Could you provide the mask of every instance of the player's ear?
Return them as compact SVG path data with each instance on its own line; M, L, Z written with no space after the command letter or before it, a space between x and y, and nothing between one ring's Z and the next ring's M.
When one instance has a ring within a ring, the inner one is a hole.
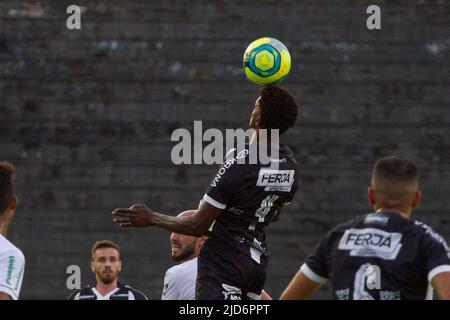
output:
M421 199L421 191L419 190L417 191L416 191L413 199L412 206L413 209L417 207L420 203Z
M200 249L203 247L205 240L206 242L207 237L203 236L199 238L198 237L197 243Z
M92 258L90 265L92 273L93 272L95 272L95 264L93 259Z
M14 211L15 209L16 211L17 203L17 198L18 197L14 196L10 198L9 203L9 209Z
M368 201L371 206L374 206L376 202L375 192L373 188L370 185L368 188Z
M258 111L256 115L255 124L255 129L261 129L262 127L261 110L262 109L258 109Z
M120 261L119 259L118 272L120 272L121 271L122 263L121 259Z
M256 110L256 106L252 113L250 120L249 127L256 130L259 128L259 121L260 123L259 113L257 109Z

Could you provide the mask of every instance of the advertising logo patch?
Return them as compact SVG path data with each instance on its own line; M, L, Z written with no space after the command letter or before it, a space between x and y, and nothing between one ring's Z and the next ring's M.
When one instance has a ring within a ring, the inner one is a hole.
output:
M12 280L12 276L15 266L14 268L15 257L13 256L9 256L8 259L8 266L7 273L6 282L8 285L12 285L11 280Z
M391 233L381 230L373 228L357 229L350 229L346 230L339 243L338 250L350 250L350 256L371 257L378 257L387 260L394 260L397 256L402 246L401 241L402 237L402 233Z
M264 191L275 191L290 192L294 181L294 170L277 170L261 168L263 169L260 169L258 179L256 185L265 187Z

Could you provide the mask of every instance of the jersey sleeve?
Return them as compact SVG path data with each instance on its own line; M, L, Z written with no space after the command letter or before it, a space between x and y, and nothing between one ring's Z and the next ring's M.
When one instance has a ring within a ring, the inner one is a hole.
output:
M424 245L423 250L423 256L425 260L425 266L428 280L430 283L433 277L443 272L450 272L450 249L442 237L436 233L430 231L425 237Z
M149 298L142 292L135 289L130 290L131 294L132 292L133 300L149 300Z
M175 276L175 275L170 268L166 273L164 280L164 285L162 294L161 299L164 300L179 300L180 298L180 291L177 286L177 282Z
M328 249L330 234L328 234L318 243L314 250L306 259L300 270L302 272L311 280L317 283L322 284L326 283L328 279L329 270L327 264Z
M7 294L14 300L18 300L22 283L25 265L25 260L23 256L20 252L16 252L11 250L8 250L0 255L0 292L3 292Z
M225 209L228 204L232 201L234 193L238 185L239 179L242 174L244 169L246 166L243 164L238 164L235 158L230 158L223 164L214 177L207 189L203 199L205 201L217 208L221 209Z

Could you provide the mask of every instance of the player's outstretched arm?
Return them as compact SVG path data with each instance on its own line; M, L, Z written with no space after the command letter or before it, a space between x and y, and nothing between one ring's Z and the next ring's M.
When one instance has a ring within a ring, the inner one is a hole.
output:
M222 209L217 208L208 203L203 200L196 213L190 216L170 216L156 212L144 205L134 205L129 208L117 208L112 213L113 217L113 221L122 227L142 227L157 226L172 232L194 236L198 237L204 235L212 223L222 211Z
M297 273L291 281L280 297L280 300L305 300L312 296L316 291L322 285L308 278L302 271L298 271Z
M260 296L260 300L272 300L272 297L264 290L263 289Z
M441 300L450 300L450 272L443 272L433 277L432 282L433 287L436 291L438 296Z

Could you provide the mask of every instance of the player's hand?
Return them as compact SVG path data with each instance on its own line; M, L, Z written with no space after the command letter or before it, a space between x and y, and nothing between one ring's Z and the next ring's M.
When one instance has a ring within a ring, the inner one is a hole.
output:
M139 228L151 226L153 225L152 220L154 216L153 210L144 205L134 205L129 208L117 208L112 212L113 218L113 222L118 224L121 227L135 227Z

